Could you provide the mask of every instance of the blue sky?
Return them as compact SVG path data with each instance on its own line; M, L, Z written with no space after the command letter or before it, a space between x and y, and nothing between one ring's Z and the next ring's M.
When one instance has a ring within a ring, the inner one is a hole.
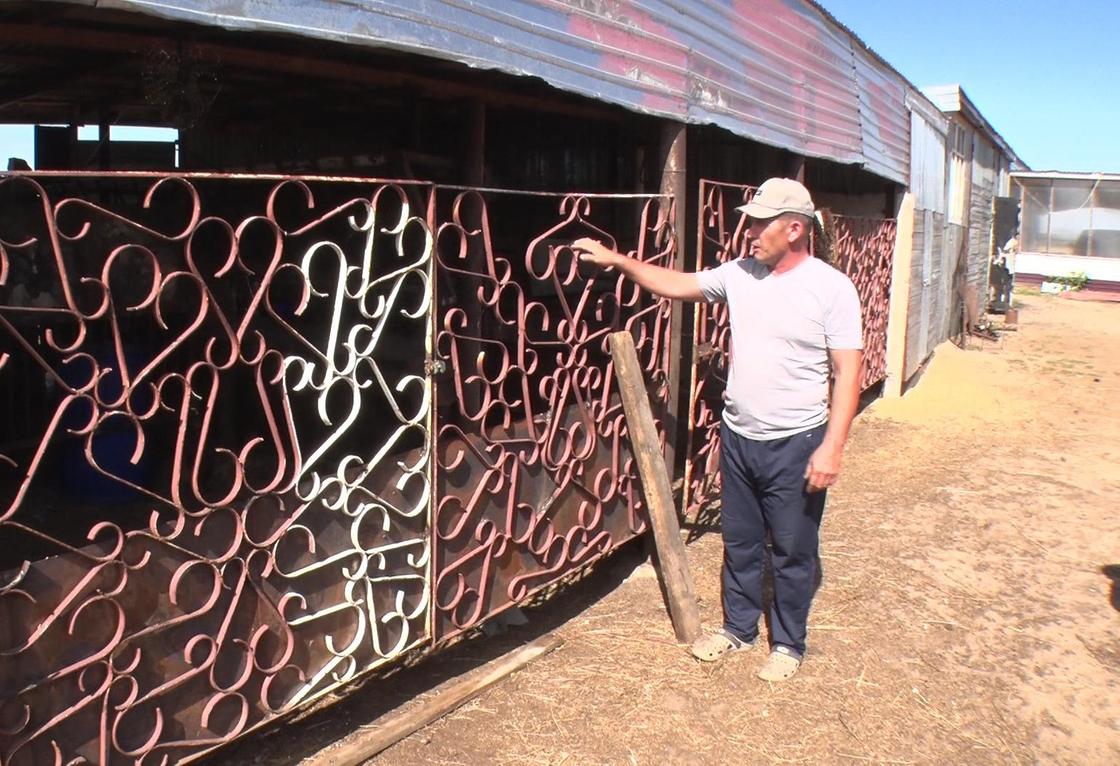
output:
M1063 2L1031 0L819 0L824 7L916 86L959 83L979 110L1031 169L1095 172L1120 172L1120 56L1116 50L1120 31L1120 0L1067 0Z
M0 125L0 171L7 169L8 158L17 157L25 160L34 168L34 127L29 125ZM110 136L112 140L156 141L175 141L178 131L162 128L147 128L124 126L110 126ZM79 138L83 140L93 140L97 138L98 130L97 126L84 126L79 131Z

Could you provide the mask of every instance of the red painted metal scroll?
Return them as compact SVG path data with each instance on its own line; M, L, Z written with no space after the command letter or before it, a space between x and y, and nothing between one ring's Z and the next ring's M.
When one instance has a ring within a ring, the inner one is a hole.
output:
M862 314L864 349L860 386L863 391L886 377L886 344L896 227L895 219L886 219L833 216L831 220L833 263L852 280L859 295Z
M424 369L430 326L432 233L411 199L425 200L428 187L384 182L252 177L34 174L0 177L0 393L5 419L0 437L0 763L168 763L188 760L427 641L429 633L430 382Z
M684 514L695 516L699 510L719 496L720 424L723 409L722 398L727 378L730 331L726 304L697 303L694 316L694 352L690 391L690 414L688 426L688 447L684 481ZM748 243L745 219L735 208L746 203L754 193L755 187L701 179L699 187L699 206L695 269L706 269L745 256Z
M640 533L645 527L639 481L631 455L607 344L608 333L622 329L632 331L657 407L668 399L669 307L618 274L579 264L568 244L577 237L590 235L646 261L671 264L675 245L669 199L630 195L536 195L440 189L431 216L435 225L438 314L436 333L436 459L433 598L436 640L452 636L519 602Z
M641 495L605 341L612 330L633 332L656 402L663 410L668 396L669 306L615 274L579 265L568 244L589 234L651 262L671 263L676 245L670 199L645 195L548 195L456 189L375 180L248 176L42 173L0 176L0 631L0 764L175 763L190 760L367 672L478 624L619 546L644 529Z

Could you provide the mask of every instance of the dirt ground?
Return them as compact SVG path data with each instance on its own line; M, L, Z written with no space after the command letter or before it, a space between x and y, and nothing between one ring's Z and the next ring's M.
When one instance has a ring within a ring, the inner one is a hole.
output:
M1033 295L1019 296L1020 331L965 351L943 344L915 387L901 399L876 401L857 418L840 483L830 494L822 536L823 582L810 616L809 656L795 680L771 686L753 675L767 653L763 645L712 666L699 664L675 641L652 570L637 548L621 556L585 592L528 614L532 622L499 638L514 645L554 628L566 644L443 719L402 741L370 762L378 766L429 764L974 764L1120 764L1120 418L1120 306ZM307 740L308 722L284 727L283 749L291 763L382 712L359 700L309 725L322 731ZM719 528L708 528L688 548L706 626L719 626ZM274 762L275 747L217 756L216 762ZM468 654L444 659L450 673L471 663Z

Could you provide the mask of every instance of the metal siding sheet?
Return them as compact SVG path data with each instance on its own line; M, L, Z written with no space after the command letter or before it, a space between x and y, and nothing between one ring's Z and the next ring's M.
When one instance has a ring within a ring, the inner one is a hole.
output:
M910 127L909 111L906 107L906 88L898 76L888 71L863 48L853 46L853 58L860 106L863 152L867 160L868 169L881 175L904 183L909 175Z
M947 248L951 247L951 241L948 235L949 230L943 215L934 213L933 218L932 273L930 289L930 313L929 334L926 340L927 356L942 342L948 338L948 329L945 321L948 314L951 287L946 284L952 275L946 275L944 266L947 261Z
M908 301L906 340L903 379L908 380L916 371L925 358L925 339L922 335L923 329L928 322L927 315L923 310L928 302L929 287L923 284L925 242L929 235L925 228L924 216L915 215L912 248L913 257L911 263L910 293Z
M910 187L915 196L915 205L917 210L930 210L943 214L946 209L946 188L945 184L946 158L945 136L928 123L922 115L916 111L911 113L911 144Z
M967 236L967 232L961 224L949 223L945 227L944 240L941 253L942 257L942 276L938 293L939 303L939 329L930 347L948 338L952 327L954 310L956 309L955 300L954 270L957 262L961 240Z
M98 7L137 11L170 19L245 31L283 32L369 47L385 47L456 61L471 66L539 77L555 87L646 113L692 123L714 123L734 133L809 156L861 164L890 180L906 183L909 134L904 80L872 57L855 38L806 0L619 0L609 3L574 0L312 0L294 3L283 0L100 0Z
M692 121L712 121L728 129L811 156L826 157L846 162L862 162L858 104L850 59L850 38L839 34L806 4L767 0L706 7L698 3L679 3L683 13L692 20L688 28L694 84L690 105Z

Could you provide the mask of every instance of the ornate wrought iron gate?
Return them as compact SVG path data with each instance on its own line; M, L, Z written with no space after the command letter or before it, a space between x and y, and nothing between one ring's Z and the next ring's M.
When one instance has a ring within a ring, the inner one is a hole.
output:
M426 650L582 566L642 530L641 503L604 340L612 329L632 330L660 402L667 398L668 307L613 275L580 268L566 244L575 236L594 233L645 259L669 261L675 247L669 199L654 196L528 195L376 180L248 176L42 173L0 177L0 400L6 408L0 448L0 758L5 765L83 760L98 764L188 760L416 648Z

